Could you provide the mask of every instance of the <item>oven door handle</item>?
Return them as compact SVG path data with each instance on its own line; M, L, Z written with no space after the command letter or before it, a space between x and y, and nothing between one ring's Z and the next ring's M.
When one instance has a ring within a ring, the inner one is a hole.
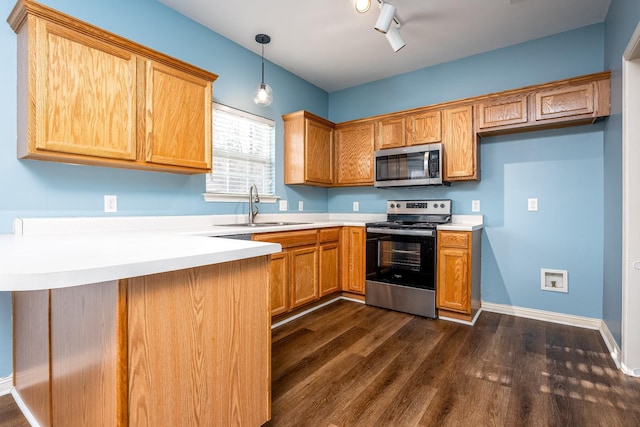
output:
M401 229L383 228L369 227L365 230L370 233L388 234L395 235L420 236L435 237L435 230L431 229L427 230L421 229Z

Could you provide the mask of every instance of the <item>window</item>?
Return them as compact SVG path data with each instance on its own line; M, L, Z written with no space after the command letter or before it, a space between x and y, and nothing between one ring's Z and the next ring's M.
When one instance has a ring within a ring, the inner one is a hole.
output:
M234 195L247 198L251 184L256 184L260 196L273 196L275 191L275 142L274 121L220 104L214 103L213 108L213 122L212 173L207 174L206 185L206 195L216 195L210 198L205 197L206 200L220 200L225 199L232 200Z

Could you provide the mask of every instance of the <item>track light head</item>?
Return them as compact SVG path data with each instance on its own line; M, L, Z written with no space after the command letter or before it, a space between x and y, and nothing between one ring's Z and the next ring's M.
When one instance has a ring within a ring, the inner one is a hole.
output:
M355 3L355 7L356 11L360 13L364 13L368 11L371 5L371 0L356 0Z
M397 52L405 46L406 44L401 36L398 28L393 24L385 35L387 40L391 46L394 52Z
M396 11L396 7L388 3L381 3L381 8L379 16L375 25L375 29L383 34L387 33L394 19Z

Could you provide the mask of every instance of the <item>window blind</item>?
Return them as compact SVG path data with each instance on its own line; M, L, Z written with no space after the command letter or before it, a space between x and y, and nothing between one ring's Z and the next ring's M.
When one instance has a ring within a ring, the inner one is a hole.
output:
M212 124L213 128L212 167L212 172L207 174L206 187L206 193L247 195L252 184L256 184L259 195L274 195L275 189L275 142L274 121L220 104L214 103Z

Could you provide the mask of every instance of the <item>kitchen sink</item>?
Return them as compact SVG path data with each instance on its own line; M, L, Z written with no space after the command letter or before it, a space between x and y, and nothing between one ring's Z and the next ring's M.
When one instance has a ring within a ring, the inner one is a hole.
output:
M216 224L213 226L241 227L269 227L278 226L299 225L308 224L310 223L298 222L259 222L255 223L247 223L225 224Z

